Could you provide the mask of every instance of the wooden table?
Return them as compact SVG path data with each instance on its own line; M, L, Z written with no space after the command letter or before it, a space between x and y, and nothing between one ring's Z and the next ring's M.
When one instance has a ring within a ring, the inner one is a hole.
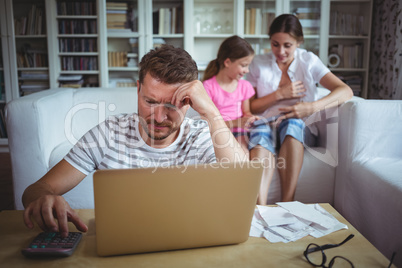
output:
M65 258L35 259L27 259L21 253L21 248L27 245L41 230L37 227L32 230L27 229L23 222L23 211L12 210L0 212L0 267L47 267L110 267L114 268L121 267L213 267L237 267L241 268L248 267L313 267L304 259L303 252L308 244L312 242L320 245L330 243L340 243L351 233L356 236L342 246L324 251L329 261L334 255L341 255L351 260L355 267L388 267L389 260L383 255L334 209L328 204L321 204L326 210L336 217L339 221L348 225L349 230L341 230L317 239L310 236L301 239L295 242L285 243L271 243L265 239L250 237L245 243L234 245L153 253L108 257L98 257L96 253L96 240L94 210L77 210L78 215L85 221L89 228L88 232L84 234L83 238L74 254L70 257ZM70 224L71 231L77 230Z

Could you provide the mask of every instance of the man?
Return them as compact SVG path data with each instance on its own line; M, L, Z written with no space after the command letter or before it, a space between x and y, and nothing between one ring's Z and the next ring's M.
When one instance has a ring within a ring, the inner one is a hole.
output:
M137 82L138 96L138 114L112 116L85 134L80 140L62 160L38 181L28 187L23 194L22 200L25 207L24 222L28 228L33 228L34 220L44 231L59 231L63 237L68 235L68 221L72 222L79 230L85 232L88 228L71 208L61 195L72 189L78 184L91 172L96 169L119 168L136 168L167 165L183 165L221 161L234 161L238 159L247 159L243 151L230 132L217 109L207 94L201 82L197 80L198 75L197 66L189 54L182 49L166 45L159 48L152 50L142 58L140 65L139 78ZM193 120L184 117L190 105L205 120Z

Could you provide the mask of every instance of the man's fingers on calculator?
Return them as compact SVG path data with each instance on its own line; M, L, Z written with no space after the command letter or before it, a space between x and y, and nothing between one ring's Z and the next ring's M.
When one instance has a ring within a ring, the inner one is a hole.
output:
M87 232L88 228L87 226L72 209L67 215L68 217L68 221L72 222L76 227L79 231L83 232Z
M25 225L30 229L31 229L35 226L34 225L31 219L31 208L28 207L24 212L23 217Z

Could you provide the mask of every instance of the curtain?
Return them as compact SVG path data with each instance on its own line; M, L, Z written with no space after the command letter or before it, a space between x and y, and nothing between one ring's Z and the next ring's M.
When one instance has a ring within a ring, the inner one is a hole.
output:
M402 99L402 0L374 0L372 31L369 74L369 98L374 99Z

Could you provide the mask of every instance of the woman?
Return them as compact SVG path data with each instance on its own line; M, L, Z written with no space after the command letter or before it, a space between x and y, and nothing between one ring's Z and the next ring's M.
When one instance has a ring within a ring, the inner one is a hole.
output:
M269 31L272 53L256 56L250 66L250 71L247 78L256 90L256 94L251 101L251 112L266 117L280 115L274 127L263 125L256 128L250 139L250 144L258 144L263 140L271 145L268 155L264 155L266 151L261 151L258 157L264 159L276 154L276 135L278 139L279 147L278 159L284 159L284 164L278 170L281 182L281 201L293 201L297 183L303 161L304 125L303 119L321 110L339 105L353 96L352 90L329 70L316 55L298 47L303 41L303 33L301 24L296 16L289 14L284 14L277 17L271 24ZM316 83L330 90L330 94L318 101ZM265 184L264 194L267 198L271 177Z

